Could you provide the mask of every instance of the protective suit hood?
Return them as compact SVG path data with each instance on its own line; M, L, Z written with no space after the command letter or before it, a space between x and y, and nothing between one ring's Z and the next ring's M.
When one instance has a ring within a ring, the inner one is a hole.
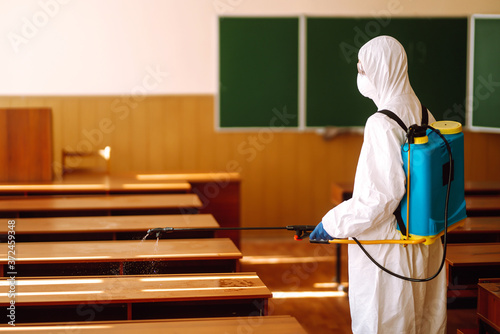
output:
M379 109L386 109L392 100L396 97L407 94L415 95L409 81L408 73L407 58L406 53L403 47L395 38L388 36L380 36L371 40L361 47L358 56L365 74L374 86L376 90L376 94L372 99Z

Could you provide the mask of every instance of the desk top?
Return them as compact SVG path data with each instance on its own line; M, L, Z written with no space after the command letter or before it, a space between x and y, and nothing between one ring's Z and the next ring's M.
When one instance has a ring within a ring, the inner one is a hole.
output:
M449 265L454 266L483 266L500 265L500 243L485 243L477 244L471 243L473 244L448 244L447 247L446 260Z
M469 217L464 220L464 224L448 232L452 234L459 234L482 233L500 233L500 217Z
M500 194L500 181L465 181L464 185L466 194Z
M204 214L180 215L175 214L171 215L143 215L121 216L102 216L80 217L58 217L36 218L15 218L15 234L46 234L69 233L88 233L111 232L145 232L152 228L163 227L186 228L215 228L220 226L211 214ZM0 233L8 233L8 224L0 224Z
M194 183L199 182L217 182L215 183L223 182L240 181L240 173L222 172L210 172L206 173L194 172L178 172L176 173L149 173L137 174L134 176L137 180L144 181L167 181L169 182L183 180Z
M15 244L15 252L16 264L53 263L112 262L166 260L170 261L191 260L206 260L239 259L243 256L231 240L226 238L209 238L207 239L169 239L151 240L80 241L64 242L23 242ZM9 248L5 246L0 251L0 264L7 264Z
M500 195L483 195L481 196L465 196L466 204L466 209L468 213L484 212L493 211L500 211Z
M482 282L478 283L478 287L480 287L482 288L489 293L493 295L496 299L500 300L500 282L495 282L481 283Z
M219 273L216 274L149 275L114 276L56 277L30 278L16 278L16 305L57 305L96 302L121 303L182 301L199 300L224 300L239 299L272 298L272 293L255 273ZM1 292L0 297L0 306L9 305L10 299L7 292ZM9 281L4 280L0 282L3 291L7 291Z
M178 172L170 173L119 174L113 175L84 173L67 174L63 179L50 182L20 182L0 183L0 194L35 194L39 193L50 194L79 193L121 193L125 192L130 193L136 192L140 193L151 192L186 192L191 190L191 183L208 182L222 183L240 181L240 177L239 173L217 172L204 173L196 172Z
M111 192L115 193L128 192L130 193L135 192L158 191L169 192L187 192L191 189L191 185L186 182L138 182L134 180L130 181L122 180L123 181L115 180L99 183L98 184L96 179L94 183L81 183L77 182L73 183L18 183L0 184L0 194L8 194L41 193L52 194L75 193L106 193Z
M196 194L170 194L152 195L144 194L142 195L114 195L71 197L31 197L19 199L6 199L0 200L0 212L54 211L89 210L117 210L140 209L159 209L182 208L199 208L203 205Z
M135 334L141 332L152 334L175 333L191 333L206 334L237 333L238 329L245 328L263 334L306 334L306 332L294 317L286 315L270 315L268 316L246 317L243 319L239 317L221 318L197 318L162 320L139 320L117 321L98 321L88 322L58 323L38 324L20 323L13 327L9 325L9 332L18 333L52 333L63 330L72 331L76 333L102 333L103 330L110 334Z

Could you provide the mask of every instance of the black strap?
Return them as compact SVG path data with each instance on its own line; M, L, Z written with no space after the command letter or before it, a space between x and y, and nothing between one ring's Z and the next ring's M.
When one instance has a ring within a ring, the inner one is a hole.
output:
M421 104L422 108L422 120L421 124L422 126L427 125L428 125L428 112L426 108L423 104Z
M404 123L396 114L389 110L386 109L378 111L378 112L382 113L398 123L401 128L403 129L406 134L408 134L408 128ZM394 213L397 223L402 234L406 236L406 227L403 221L401 210L401 205L400 203ZM425 106L421 103L422 109L422 118L421 125L428 125L428 112Z
M396 114L389 110L386 109L377 111L387 116L398 123L400 127L404 130L405 133L408 133L408 129L406 125L404 123ZM428 112L426 108L423 104L421 104L422 108L422 115L421 119L422 119L421 123L422 127L424 125L428 125Z
M406 227L403 220L401 212L401 205L400 203L394 213L395 217L396 217L397 223L402 234L402 235L406 235Z
M407 127L404 123L396 114L389 110L385 109L383 110L377 111L387 116L397 122L404 131L406 133L408 132L408 128Z

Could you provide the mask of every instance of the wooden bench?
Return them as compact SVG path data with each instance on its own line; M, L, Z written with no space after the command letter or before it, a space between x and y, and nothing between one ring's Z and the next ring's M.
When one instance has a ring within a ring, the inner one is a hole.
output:
M15 311L16 323L31 322L52 322L149 319L199 317L253 316L267 315L267 300L272 297L271 292L255 273L240 273L218 274L110 276L60 277L32 278L16 278L14 286L7 280L0 281L4 292L0 294L0 306L5 308L11 305L8 290L15 286Z
M486 195L482 196L466 196L466 210L468 216L500 216L500 195Z
M15 219L15 237L17 242L40 241L104 240L129 239L142 239L150 228L164 227L185 228L216 228L220 226L211 214L179 215L142 215L120 216L62 217L24 218ZM174 233L162 234L162 238L180 238L213 237L214 231L200 231L194 232L178 231ZM8 229L8 224L0 224L0 234L7 235Z
M468 217L463 221L463 225L453 230L448 233L448 243L463 243L500 242L500 217Z
M453 302L457 299L468 298L477 299L477 284L480 278L500 277L500 243L484 243L476 244L449 244L447 248L446 260L447 268L448 294L449 302Z
M180 213L194 213L203 206L200 200L196 194L162 194L160 195L120 195L98 196L72 197L31 197L19 199L6 199L0 200L0 216L8 218L60 216L97 215L119 215L149 213L147 214Z
M21 324L8 328L9 332L18 333L38 333L47 334L56 331L86 333L101 333L105 331L110 334L133 334L141 332L151 334L176 333L219 334L224 333L228 334L233 333L288 334L305 334L307 333L294 317L287 315L272 315L267 316L230 317L224 318L194 318L190 319L150 320L106 321L62 323L34 324L27 323ZM0 331L8 325L1 324Z
M48 276L99 275L173 273L228 272L233 272L237 270L238 260L243 256L231 240L226 238L218 239L206 239L147 240L87 241L61 242L31 242L15 244L15 274L10 270L8 265L9 257L7 243L0 251L0 263L3 267L3 276Z

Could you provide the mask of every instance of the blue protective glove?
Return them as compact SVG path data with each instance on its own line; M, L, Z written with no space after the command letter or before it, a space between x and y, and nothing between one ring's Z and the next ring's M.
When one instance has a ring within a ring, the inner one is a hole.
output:
M311 233L309 237L311 241L312 240L333 240L334 238L329 235L325 230L321 221Z

